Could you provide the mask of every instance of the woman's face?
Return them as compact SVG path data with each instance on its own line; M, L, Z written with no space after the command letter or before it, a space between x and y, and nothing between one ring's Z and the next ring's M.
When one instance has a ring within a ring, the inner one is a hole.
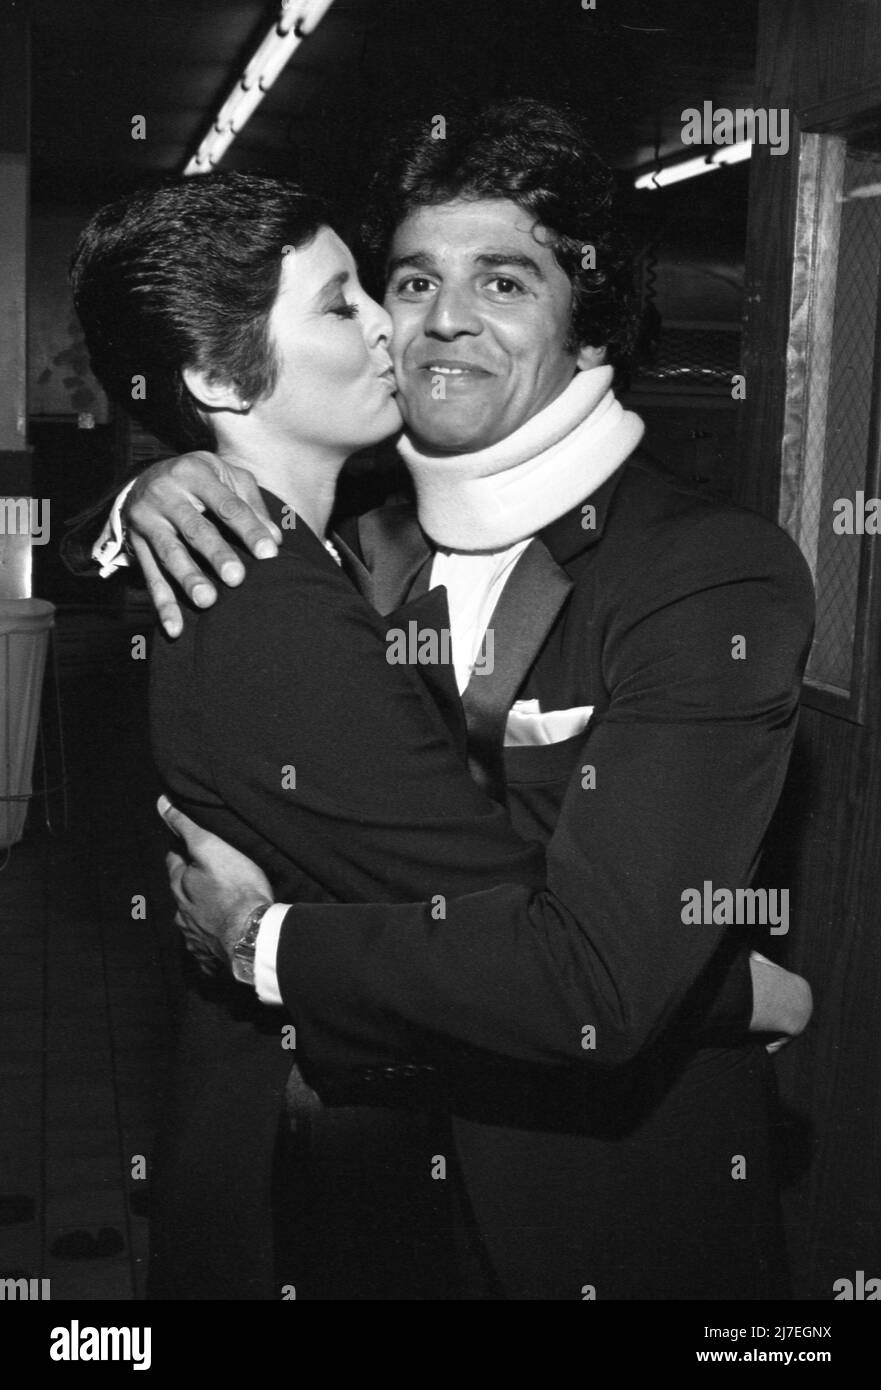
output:
M278 296L269 316L269 328L279 367L276 385L271 395L256 402L250 412L269 431L303 445L347 454L376 442L401 428L388 344L392 329L389 315L361 287L352 253L332 230L324 226L309 245L284 253Z

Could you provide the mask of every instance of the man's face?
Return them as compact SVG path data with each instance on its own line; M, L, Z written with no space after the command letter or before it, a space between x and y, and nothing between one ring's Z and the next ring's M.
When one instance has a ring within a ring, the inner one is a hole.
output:
M401 222L393 238L385 300L395 328L391 346L399 392L398 400L407 428L423 451L440 454L472 452L504 439L563 392L577 370L603 361L602 349L586 348L573 355L566 347L571 317L572 285L530 216L510 200L455 201L418 210Z

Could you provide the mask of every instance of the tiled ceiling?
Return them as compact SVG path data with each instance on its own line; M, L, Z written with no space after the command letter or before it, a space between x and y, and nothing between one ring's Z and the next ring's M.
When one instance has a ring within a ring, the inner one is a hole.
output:
M650 161L657 139L662 152L677 148L680 110L711 97L717 105L746 104L751 94L757 0L596 0L596 9L584 9L580 0L336 0L315 33L307 39L223 161L223 167L257 167L301 177L338 196L358 189L371 163L383 120L394 114L431 118L457 91L567 98L593 115L598 146L621 168ZM152 171L181 169L278 8L261 0L33 0L33 182L35 201L93 205ZM145 116L147 140L131 139L133 115Z

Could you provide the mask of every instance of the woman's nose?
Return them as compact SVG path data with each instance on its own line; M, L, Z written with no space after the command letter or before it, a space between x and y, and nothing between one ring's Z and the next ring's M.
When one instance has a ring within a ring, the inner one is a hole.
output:
M367 341L371 347L390 341L392 334L392 320L390 314L377 302L367 295L364 316Z

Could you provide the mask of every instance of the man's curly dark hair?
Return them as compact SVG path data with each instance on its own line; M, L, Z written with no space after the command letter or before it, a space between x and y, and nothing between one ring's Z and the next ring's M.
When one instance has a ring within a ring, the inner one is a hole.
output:
M412 124L389 142L379 168L370 184L360 232L360 250L376 286L383 284L385 263L394 231L403 219L419 208L458 199L508 199L523 209L549 234L548 243L573 287L569 350L585 345L607 348L607 361L621 367L630 358L637 333L632 252L613 210L614 177L610 169L591 147L585 119L573 111L520 97L470 113L463 108L445 115L445 138L433 138L431 123Z

